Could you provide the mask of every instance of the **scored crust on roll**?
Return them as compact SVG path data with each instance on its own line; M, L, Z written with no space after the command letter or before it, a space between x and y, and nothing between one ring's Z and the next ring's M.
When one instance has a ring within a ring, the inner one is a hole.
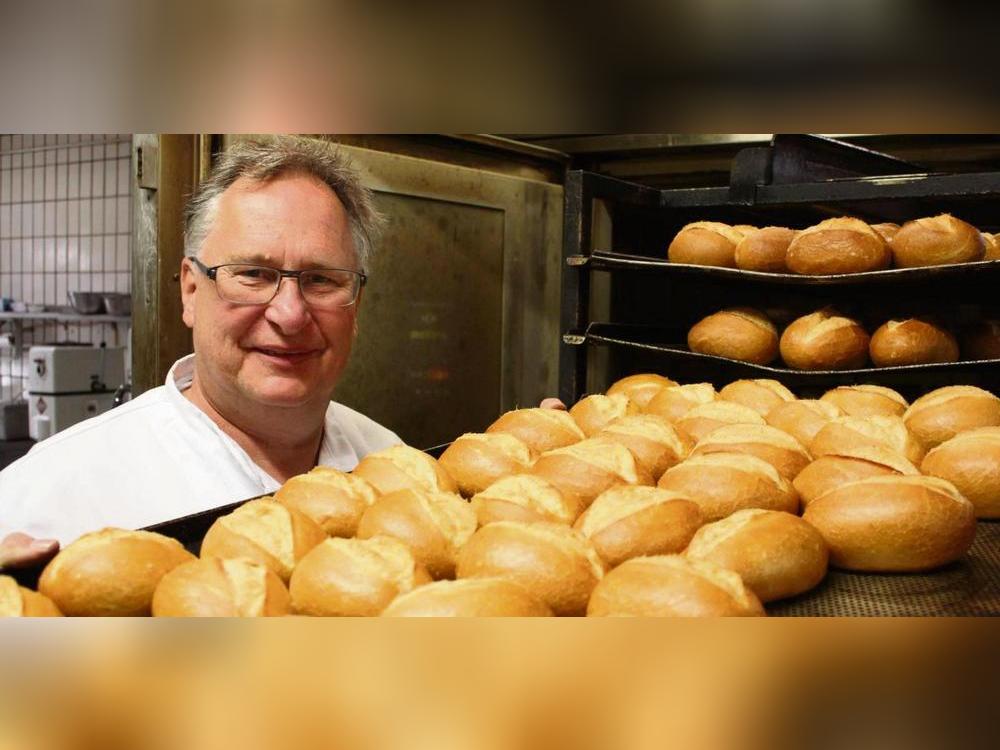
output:
M597 495L614 485L621 484L653 484L651 476L639 467L632 453L622 445L606 438L594 437L573 445L547 452L538 458L528 473L545 478L569 499L580 504L581 509L587 507Z
M486 429L486 434L505 433L518 438L527 445L530 450L537 454L584 440L585 435L569 413L561 410L535 407L509 411L502 415Z
M817 457L793 480L793 485L800 496L803 506L830 490L847 483L876 476L901 475L916 476L920 473L914 464L895 451L884 445L872 442L859 441L844 444L837 448L836 452Z
M820 400L812 400L804 399L780 404L770 411L766 417L766 423L793 436L804 446L808 447L815 436L828 422L845 414L837 405Z
M289 478L274 494L275 500L285 506L293 508L307 515L321 527L327 535L349 537L356 533L357 524L364 511L374 503L379 493L363 478L326 466L313 468L310 472Z
M869 336L856 321L836 314L827 308L799 318L786 328L780 339L780 353L785 363L793 369L806 370L831 370L856 369L864 366L868 355Z
M984 232L982 235L984 242L984 255L983 260L1000 260L1000 239L994 234Z
M889 244L896 264L899 268L954 264L982 260L986 245L983 237L975 227L948 214L918 219L905 223L893 237Z
M900 229L900 225L892 222L885 222L871 225L871 228L879 234L887 244Z
M735 268L735 247L743 239L743 234L726 224L718 222L699 221L687 224L677 234L668 246L667 257L671 262L686 264Z
M795 401L796 397L791 391L777 380L769 379L741 379L733 382L723 387L719 392L718 396L720 400L741 404L755 410L764 418L773 408L782 403Z
M909 430L928 448L932 448L966 430L989 426L1000 426L1000 399L988 391L974 386L947 386L932 391L913 402L903 416L903 420Z
M984 427L963 432L936 447L928 453L921 465L921 470L924 474L937 477L952 483L974 506L976 518L993 519L1000 518L1000 427Z
M761 311L750 308L729 308L707 316L695 324L688 332L687 341L689 349L694 352L763 365L773 362L778 353L779 334L773 323Z
M696 406L716 400L717 396L714 386L709 383L696 383L665 388L658 392L647 404L646 413L652 414L663 417L670 422L675 422Z
M733 424L766 424L758 412L749 407L737 403L720 400L695 407L675 423L677 429L688 436L695 444L720 427Z
M751 455L765 461L775 468L779 473L790 481L809 464L812 458L807 450L792 436L778 429L765 424L735 424L721 427L712 432L697 444L692 452L692 456L696 456L717 453L735 453Z
M736 453L712 453L691 457L664 473L657 486L684 495L699 505L707 521L719 520L738 510L749 508L758 508L796 513L799 507L799 497L793 486L769 463L752 455Z
M737 573L745 584L764 602L790 597L812 589L821 582L827 571L828 553L825 541L817 530L797 516L788 513L755 509L739 511L724 519L702 527L694 536L685 553L688 559L707 561Z
M737 268L760 272L783 273L787 272L786 256L788 247L797 234L795 230L783 227L770 226L745 232L743 238L736 246L734 253L734 260Z
M695 617L718 616L763 616L765 612L759 600L744 584L739 575L708 562L689 560L679 555L665 555L632 558L609 572L595 588L587 608L587 616L678 616Z
M959 361L959 350L957 340L950 332L930 322L918 319L889 320L874 332L870 341L870 355L873 362L877 367L885 367Z
M522 585L531 594L550 607L556 615L583 615L593 588L604 574L604 564L591 543L577 532L561 524L498 522L480 528L458 553L457 570L458 578L500 577Z
M587 437L594 436L610 423L625 416L637 415L640 411L638 405L634 403L624 394L604 395L596 394L583 398L570 408L569 413Z
M902 418L893 416L877 415L869 417L840 417L832 420L818 432L808 449L815 458L829 454L841 454L847 447L865 445L883 445L911 462L918 465L927 451L906 426Z
M845 217L828 219L799 232L789 245L786 256L787 266L792 272L807 275L847 274L881 270L889 267L892 257L888 246L880 233L861 220Z
M61 617L62 615L58 608L48 597L21 586L10 576L0 575L0 618L13 617Z
M281 616L287 614L289 597L287 589L275 573L261 564L243 559L222 559L213 557L191 561L176 567L164 576L157 587L152 600L152 615L158 617L248 617Z
M357 464L352 473L371 483L380 493L385 494L402 489L417 489L433 492L457 492L457 486L455 482L439 464L435 459L422 451L405 445L398 445L368 454Z
M502 578L469 578L452 581L439 581L431 583L399 596L382 612L382 617L544 617L553 616L553 611L519 584Z
M650 399L662 388L677 386L677 382L664 376L652 373L641 373L624 377L618 380L607 389L606 395L611 396L618 394L625 395L642 410L646 407Z
M886 387L867 385L859 385L839 386L824 393L820 400L829 403L834 404L842 410L846 416L863 417L884 415L902 417L909 405L903 396L894 390Z
M503 432L490 433L465 433L455 440L440 457L439 464L456 482L459 491L465 498L483 490L499 478L525 471L531 464L534 458L528 446L517 437Z
M543 521L572 524L580 514L581 507L574 499L568 498L543 477L526 474L501 478L472 498L470 506L476 514L480 526L503 520L529 522Z
M620 418L606 427L598 436L620 444L631 452L640 468L648 473L655 482L666 469L687 457L694 444L677 431L665 418L652 414L642 414Z
M684 496L670 491L652 487L623 486L610 489L600 495L578 520L575 527L582 535L591 541L601 557L611 568L632 557L682 552L704 519L699 506Z

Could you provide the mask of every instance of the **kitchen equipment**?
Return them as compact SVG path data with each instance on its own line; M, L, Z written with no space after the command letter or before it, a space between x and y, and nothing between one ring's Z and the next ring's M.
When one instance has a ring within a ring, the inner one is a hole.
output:
M78 291L70 291L68 294L72 305L76 312L83 314L97 314L103 312L104 306L103 293Z
M107 314L115 316L126 316L131 314L131 295L124 293L103 293L104 308Z
M29 433L34 440L41 440L72 425L113 408L116 389L125 383L125 348L82 345L54 346L31 346L28 359L29 365L28 389L29 393Z
M0 440L25 440L29 434L28 402L19 398L0 404Z

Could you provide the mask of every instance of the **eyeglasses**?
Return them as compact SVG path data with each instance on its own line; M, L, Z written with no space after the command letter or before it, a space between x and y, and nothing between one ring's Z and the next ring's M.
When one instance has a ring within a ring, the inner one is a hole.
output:
M244 305L266 305L274 299L278 292L282 278L291 277L297 280L302 297L310 306L320 309L346 307L354 304L367 279L365 274L352 270L331 268L294 271L249 264L223 264L207 268L198 258L189 257L193 264L215 283L219 297L229 303Z

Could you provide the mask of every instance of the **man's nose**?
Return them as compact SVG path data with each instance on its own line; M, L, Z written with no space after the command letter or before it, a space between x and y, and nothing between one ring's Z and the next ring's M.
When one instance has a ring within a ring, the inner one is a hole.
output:
M268 321L277 326L286 334L296 333L308 324L311 316L309 307L302 295L297 279L283 276L280 281L277 293L268 305L265 311L265 317Z

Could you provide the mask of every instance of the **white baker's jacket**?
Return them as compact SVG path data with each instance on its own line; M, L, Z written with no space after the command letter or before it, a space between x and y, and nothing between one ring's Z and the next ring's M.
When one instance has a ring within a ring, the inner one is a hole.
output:
M36 444L29 453L0 472L0 538L17 530L39 538L56 538L64 545L85 533L109 526L135 529L275 491L281 484L253 462L245 451L181 393L193 382L194 354L175 362L164 384L113 410L80 423ZM365 454L402 442L396 434L346 406L332 402L327 411L318 464L350 471Z

